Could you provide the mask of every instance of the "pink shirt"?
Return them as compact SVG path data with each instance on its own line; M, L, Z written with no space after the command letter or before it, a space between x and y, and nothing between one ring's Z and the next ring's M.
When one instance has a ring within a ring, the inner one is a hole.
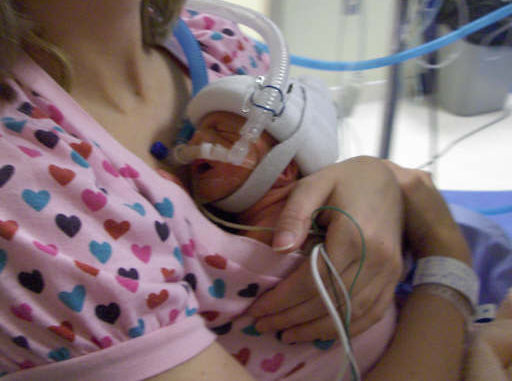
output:
M341 348L334 342L319 342L294 345L283 345L274 334L259 334L253 328L251 319L242 314L256 297L276 284L304 259L298 254L280 255L262 243L222 231L201 215L188 195L179 187L165 179L117 142L34 62L25 56L16 67L16 81L8 81L18 95L14 103L0 103L0 336L0 372L7 379L26 379L136 380L150 377L169 369L196 355L216 339L259 379L331 379L339 370ZM184 11L184 18L203 45L211 79L239 72L259 74L268 70L268 58L255 49L231 22ZM391 309L384 320L352 342L362 369L367 369L383 351L392 333L395 311Z

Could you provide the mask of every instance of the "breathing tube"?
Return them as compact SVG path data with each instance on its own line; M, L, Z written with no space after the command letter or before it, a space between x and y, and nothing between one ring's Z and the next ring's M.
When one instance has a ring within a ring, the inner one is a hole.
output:
M257 12L237 5L218 0L189 0L186 4L187 9L194 11L199 11L235 21L253 29L261 35L268 45L270 56L270 73L265 77L260 77L255 83L254 92L250 94L247 111L247 121L240 131L241 138L229 150L220 145L206 144L199 146L188 146L186 143L193 132L193 126L185 126L185 130L181 133L173 150L174 162L180 164L187 164L197 158L203 158L232 163L236 165L242 165L249 150L249 144L258 139L265 127L273 118L278 116L284 105L284 88L287 84L289 71L289 54L285 40L280 30L271 20Z

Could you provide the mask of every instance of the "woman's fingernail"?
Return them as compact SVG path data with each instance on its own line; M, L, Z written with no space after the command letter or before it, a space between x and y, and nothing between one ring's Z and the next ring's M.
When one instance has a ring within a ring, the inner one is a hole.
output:
M289 249L295 245L296 241L296 237L295 233L291 232L285 232L287 231L279 233L275 236L272 245L274 250L277 251L283 251Z

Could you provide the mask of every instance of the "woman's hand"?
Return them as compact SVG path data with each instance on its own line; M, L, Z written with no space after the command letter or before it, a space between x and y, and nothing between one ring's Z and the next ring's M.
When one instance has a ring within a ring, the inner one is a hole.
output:
M404 207L404 227L407 246L417 258L434 255L450 256L470 264L471 262L470 250L458 226L454 220L444 199L435 186L432 181L430 173L421 170L404 168L388 161L382 161L394 174L401 188Z
M402 227L402 203L399 187L393 175L381 160L368 157L358 157L331 166L299 181L279 219L273 245L277 251L287 252L299 249L304 242L311 224L311 216L315 209L324 205L335 206L349 213L360 224L366 240L366 259L352 294L352 318L350 330L352 335L361 333L379 320L393 301L394 291L402 271L401 241ZM321 299L311 274L310 264L308 259L272 290L261 296L249 309L249 314L258 318L256 328L260 331L284 331L281 337L284 342L294 342L336 338L337 334L333 323ZM350 220L340 213L328 211L321 214L317 222L327 227L326 250L348 289L352 283L361 262L361 239L357 229ZM322 262L319 268L324 284L329 288L330 283L325 267Z

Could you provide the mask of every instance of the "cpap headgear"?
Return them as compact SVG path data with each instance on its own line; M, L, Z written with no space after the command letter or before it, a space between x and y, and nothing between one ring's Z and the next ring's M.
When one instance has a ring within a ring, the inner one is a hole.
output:
M283 95L283 106L263 129L279 142L258 164L244 184L231 195L213 204L217 208L230 212L241 212L255 203L270 189L286 166L295 158L302 175L308 175L336 161L338 157L337 115L335 105L331 100L329 91L325 85L319 81L311 78L290 79ZM228 111L247 118L250 104L256 101L253 95L260 82L256 76L236 75L219 79L203 88L188 104L186 115L192 126L197 125L208 114L218 111ZM217 156L209 151L213 145L187 146L195 157L230 162L222 158L223 152Z
M285 40L279 29L272 21L255 11L219 0L189 0L186 7L229 19L234 17L238 22L250 27L260 34L267 43L270 55L270 69L266 77L236 76L223 78L207 85L206 68L199 45L183 21L178 21L175 35L182 48L188 62L195 96L189 104L187 111L189 120L180 131L171 152L160 142L154 143L151 148L152 155L160 160L167 160L174 164L187 164L198 158L203 158L243 165L251 143L257 140L264 129L280 142L265 157L254 170L244 185L233 194L216 204L219 208L233 212L245 210L265 194L292 159L296 159L302 174L306 175L335 161L338 156L335 107L330 101L327 88L310 80L288 80L289 56ZM240 131L240 138L229 150L218 144L203 144L194 147L186 144L194 132L194 124L209 112L222 110L233 112L246 117L247 121Z

